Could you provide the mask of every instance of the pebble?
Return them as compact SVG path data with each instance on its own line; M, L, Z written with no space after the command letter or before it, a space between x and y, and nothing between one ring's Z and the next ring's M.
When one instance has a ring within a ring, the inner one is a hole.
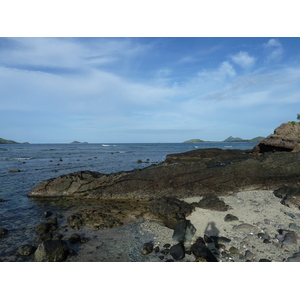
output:
M255 256L251 251L247 250L245 253L245 259L250 261L253 260L253 259Z
M296 217L295 215L289 212L284 212L284 214L292 218L293 219L297 218Z
M299 230L300 230L300 226L298 226L298 225L294 223L290 223L289 226L290 229Z
M224 218L224 221L227 222L235 221L239 220L239 218L231 214L227 214Z
M300 252L296 252L298 253L294 253L292 256L287 258L287 262L300 262Z
M144 243L143 247L142 245L141 253L144 255L146 255L152 253L153 249L153 244L151 243Z
M248 224L246 223L242 223L244 224L237 225L233 227L233 230L238 231L252 233L258 234L257 233L261 232L261 229L253 225Z
M28 256L32 254L36 251L37 248L31 245L27 244L20 246L17 250L18 253L23 256Z
M181 243L177 243L179 244L173 245L170 249L170 253L173 258L173 259L178 260L183 259L185 256L185 251L184 247Z

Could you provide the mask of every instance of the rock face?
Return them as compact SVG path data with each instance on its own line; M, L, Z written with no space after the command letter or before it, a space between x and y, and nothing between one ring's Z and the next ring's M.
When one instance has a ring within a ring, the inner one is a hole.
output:
M127 172L120 172L107 175L95 172L83 171L60 176L54 179L50 179L42 182L29 192L28 197L69 197L103 199L113 199L126 200L130 199L147 201L153 199L165 197L176 198L184 198L192 196L203 196L209 193L217 195L224 195L230 192L235 192L249 186L257 188L278 188L285 184L297 185L300 178L300 152L269 152L261 154L254 154L252 150L245 151L241 150L201 149L184 153L168 155L165 162L142 169L137 169Z
M255 150L261 153L272 151L293 151L295 148L295 152L299 151L300 135L300 123L294 122L284 123L275 129L274 134L272 134L263 140L256 146Z

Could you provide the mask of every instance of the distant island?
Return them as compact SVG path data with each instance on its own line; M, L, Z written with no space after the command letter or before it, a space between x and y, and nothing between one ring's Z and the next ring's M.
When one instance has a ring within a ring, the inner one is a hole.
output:
M74 141L69 144L88 144L88 142L84 142Z
M0 139L0 144L19 144L19 143L12 140L8 140L1 138Z
M217 142L242 142L257 143L263 140L266 137L261 137L261 136L253 138L254 139L248 139L250 140L239 138L241 137L233 137L231 136L229 137L223 141L214 141ZM205 142L208 143L213 141L206 141L198 139L191 139L183 142L184 143L201 143Z

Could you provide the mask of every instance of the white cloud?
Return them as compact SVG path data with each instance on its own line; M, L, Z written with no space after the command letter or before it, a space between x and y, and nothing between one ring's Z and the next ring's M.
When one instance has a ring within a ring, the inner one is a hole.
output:
M231 56L231 60L232 59L234 63L238 64L240 66L245 69L249 69L253 67L255 63L256 59L255 57L250 56L247 52L241 51L238 54Z
M268 55L266 61L269 62L275 61L280 61L282 57L283 53L283 48L279 40L275 39L270 39L266 44L265 42L264 47L267 51Z

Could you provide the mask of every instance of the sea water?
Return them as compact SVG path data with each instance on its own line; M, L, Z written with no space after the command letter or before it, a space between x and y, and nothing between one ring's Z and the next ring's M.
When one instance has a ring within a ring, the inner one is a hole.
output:
M27 193L40 182L50 178L73 172L87 170L108 174L114 172L145 168L151 164L156 164L165 160L167 154L178 153L204 148L239 149L252 149L256 143L171 143L123 144L114 143L112 144L0 144L0 228L8 229L8 235L0 240L0 259L14 254L19 245L30 243L35 237L33 227L45 220L43 213L49 210L55 213L67 208L72 202L62 203L55 201L31 199L27 197ZM21 172L10 172L14 169Z

